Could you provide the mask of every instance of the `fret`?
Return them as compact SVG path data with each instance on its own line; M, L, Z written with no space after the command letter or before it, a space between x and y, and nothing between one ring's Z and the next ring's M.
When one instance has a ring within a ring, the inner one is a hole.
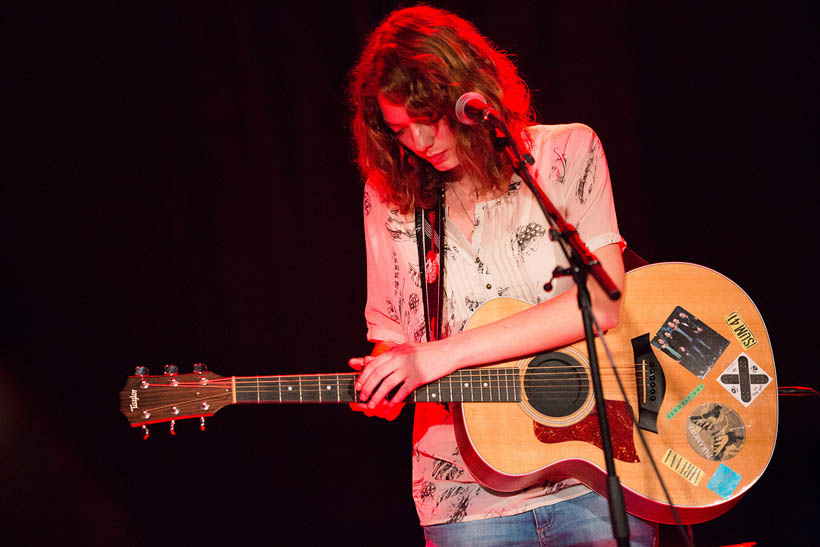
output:
M449 385L450 396L449 400L452 401L454 400L453 396L453 392L452 383L453 379L452 375L447 377Z
M300 378L300 403L322 403L322 394L321 375L302 375Z
M468 383L469 381L470 397L469 401L474 401L476 400L474 390L474 384L475 386L474 378L473 369L468 369L469 378Z
M277 379L275 378L258 377L255 379L257 394L257 402L261 403L270 402L277 402L276 394L271 383Z
M429 384L426 384L424 387L425 391L425 395L426 397L425 402L429 402L430 400Z
M508 377L508 369L504 368L503 371L504 379L505 401L509 402L510 400L509 394Z
M320 374L319 378L320 396L320 402L332 402L334 397L334 391L336 391L336 402L339 402L338 394L338 390L335 384L331 381L327 379L327 376L325 376L325 383L322 382L322 377ZM337 375L334 375L330 377L332 381L332 378ZM324 401L321 397L325 397Z
M520 378L519 373L517 369L513 369L511 372L512 376L513 400L517 401L521 401L520 390Z
M278 378L277 380L278 398L278 402L281 403L282 403L282 397L281 382L281 378Z
M358 403L359 402L359 392L355 388L355 377L353 377L349 383L347 387L347 393L351 401Z
M341 402L340 396L339 379L339 374L335 374L336 384L336 389L337 403Z
M301 390L301 382L299 376L286 376L280 378L279 383L280 402L285 403L293 403L302 401Z
M502 401L503 400L501 396L501 387L499 379L498 369L492 369L492 372L494 377L494 381L497 389L498 395L498 401Z
M253 391L253 386L251 382L244 381L244 379L238 378L236 381L236 398L237 402L253 402L254 398ZM258 398L258 391L257 393L257 400Z
M459 401L464 401L463 385L463 381L461 377L464 375L459 373L459 377L458 379L460 396Z
M441 385L440 380L436 380L427 386L432 386L432 393L428 388L428 403L431 398L433 402L441 402L440 391Z

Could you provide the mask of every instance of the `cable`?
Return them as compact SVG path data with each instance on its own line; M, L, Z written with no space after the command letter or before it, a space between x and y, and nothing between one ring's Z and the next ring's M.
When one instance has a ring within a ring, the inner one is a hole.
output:
M644 449L649 458L652 467L665 496L680 533L687 543L688 547L695 547L692 539L686 530L680 519L666 486L661 476L653 456L649 449L642 430L637 421L631 405L627 404L626 406ZM614 360L602 331L593 315L592 319L593 325L598 337L601 341L605 351L610 365L613 371L624 401L629 401L619 374L614 364Z

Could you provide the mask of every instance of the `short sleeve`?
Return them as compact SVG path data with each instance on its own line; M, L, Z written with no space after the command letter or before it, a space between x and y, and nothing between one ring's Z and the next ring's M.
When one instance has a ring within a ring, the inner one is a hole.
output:
M569 223L573 225L591 251L616 242L623 251L626 245L619 232L607 162L601 141L592 129L582 124L558 125L541 132L535 131L533 150L536 156L537 181Z
M407 339L399 322L398 306L393 298L392 281L391 273L394 269L397 261L392 239L386 225L388 218L388 207L380 201L377 191L371 185L366 185L364 191L363 210L367 273L367 300L365 308L365 317L367 325L367 339L372 342L384 342L405 343Z

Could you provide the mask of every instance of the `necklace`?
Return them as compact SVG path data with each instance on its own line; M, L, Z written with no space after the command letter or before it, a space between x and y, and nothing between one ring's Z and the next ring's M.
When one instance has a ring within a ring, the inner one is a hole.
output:
M470 220L471 216L457 193L454 186L452 188L452 192L455 196L458 202L465 213L466 217ZM478 220L477 215L473 218L472 224L473 223L474 228L478 226Z

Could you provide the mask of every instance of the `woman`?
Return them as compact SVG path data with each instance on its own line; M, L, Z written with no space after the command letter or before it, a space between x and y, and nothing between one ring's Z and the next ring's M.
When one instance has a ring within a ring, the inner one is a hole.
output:
M402 400L416 388L465 367L503 361L575 342L584 336L575 290L567 279L559 279L548 293L542 288L555 266L566 262L548 235L548 224L529 189L515 176L507 158L492 147L485 128L458 123L453 106L464 92L477 92L496 106L522 149L528 149L537 161L531 170L537 182L579 233L619 287L623 286L622 240L618 232L605 156L597 136L583 124L526 127L532 122L528 90L509 59L490 45L473 25L446 11L421 6L392 12L371 35L352 75L350 93L354 112L353 129L358 149L358 163L366 179L364 210L368 273L368 299L365 312L369 340L375 343L373 355L349 360L352 367L361 371L356 387L363 402L352 408L393 420L402 409ZM482 488L469 474L456 446L450 409L438 404L417 404L413 444L413 496L429 545L539 545L539 540L561 545L590 544L611 538L606 501L573 479L542 483L518 492L501 493ZM413 210L434 207L440 191L444 191L445 221L443 332L441 340L427 341L420 286L425 270L419 267ZM514 297L534 304L530 309L479 328L463 331L467 319L479 305L499 296ZM604 330L617 325L620 304L610 301L591 278L589 283L595 317ZM655 526L630 516L630 527L634 544L653 545Z

